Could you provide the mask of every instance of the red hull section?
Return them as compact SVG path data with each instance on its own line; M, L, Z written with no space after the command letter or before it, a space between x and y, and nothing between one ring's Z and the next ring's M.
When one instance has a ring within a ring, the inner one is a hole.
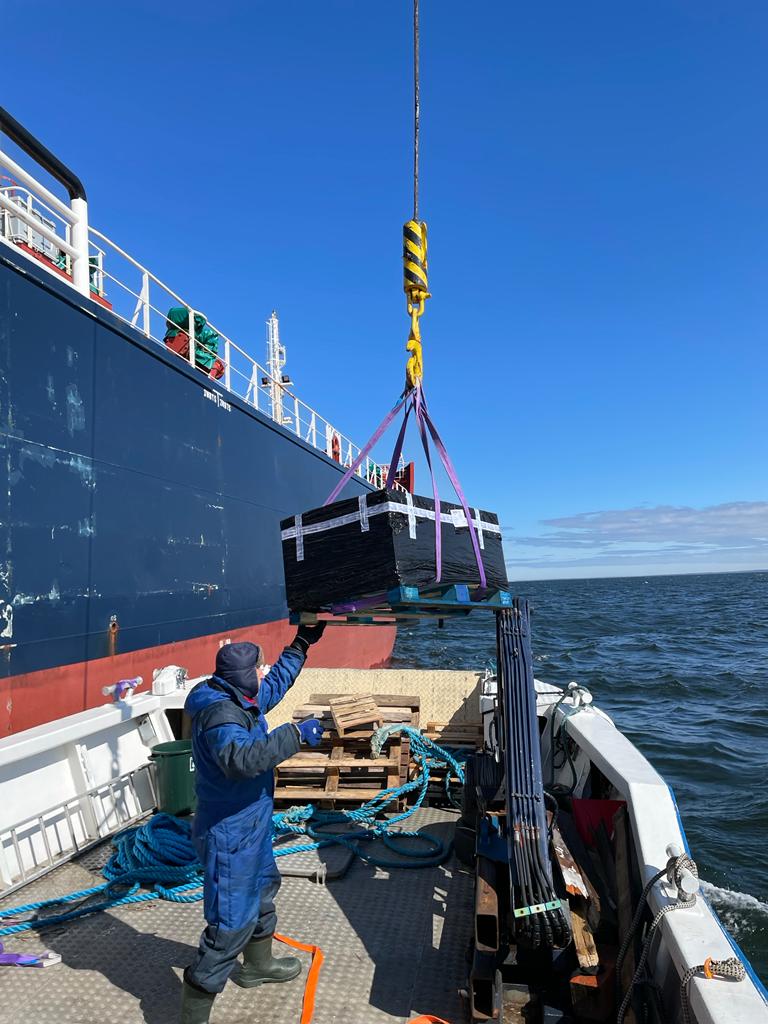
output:
M10 735L106 703L101 689L122 679L142 676L144 683L140 692L149 690L154 669L173 664L187 668L190 678L211 673L221 641L255 640L264 647L266 660L272 663L295 633L295 627L283 620L75 664L0 679L0 736ZM327 629L321 641L311 650L308 664L314 667L340 667L371 668L385 666L391 654L396 632L394 627L363 628L348 626L334 626Z

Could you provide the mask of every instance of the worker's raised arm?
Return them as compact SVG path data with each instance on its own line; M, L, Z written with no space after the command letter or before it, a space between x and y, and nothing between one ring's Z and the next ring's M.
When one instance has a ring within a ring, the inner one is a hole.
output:
M325 627L325 622L314 626L300 625L295 638L261 681L258 692L258 701L260 712L266 713L276 706L296 680L305 662L309 647L320 639Z
M212 724L202 732L201 740L207 748L211 758L226 777L232 779L247 779L272 770L279 764L296 753L300 748L301 736L296 726L289 724L279 726L265 736L256 736L238 721L240 713L237 708L222 702L216 709Z

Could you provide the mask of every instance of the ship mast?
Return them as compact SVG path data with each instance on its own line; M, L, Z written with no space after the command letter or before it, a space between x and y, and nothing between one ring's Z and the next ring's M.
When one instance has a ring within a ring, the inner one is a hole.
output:
M286 363L286 348L280 343L278 315L273 309L270 318L266 321L267 329L267 367L269 378L267 385L271 402L271 412L273 420L282 425L284 424L283 399L286 388L292 383L289 377L281 373Z

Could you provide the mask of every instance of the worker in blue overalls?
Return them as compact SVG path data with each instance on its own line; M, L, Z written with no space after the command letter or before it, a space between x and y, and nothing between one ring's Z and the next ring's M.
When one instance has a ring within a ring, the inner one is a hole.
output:
M193 825L193 840L204 871L204 914L206 923L195 959L184 972L181 1024L206 1024L216 994L222 991L242 951L244 962L232 979L243 987L293 980L300 972L300 963L296 957L273 958L272 939L276 924L275 899L280 883L272 848L273 769L297 752L303 743L316 747L324 734L317 718L268 730L264 715L281 700L301 672L310 645L321 638L325 624L300 627L295 638L265 675L261 648L250 641L225 645L218 651L215 674L193 688L184 707L192 717L192 741L196 775L197 807Z

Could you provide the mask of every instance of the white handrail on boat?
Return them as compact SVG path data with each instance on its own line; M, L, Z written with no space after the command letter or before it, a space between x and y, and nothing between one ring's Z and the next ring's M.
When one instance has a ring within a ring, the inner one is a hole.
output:
M0 165L7 171L9 184L0 187L0 240L13 246L82 293L98 300L120 319L166 349L167 309L174 304L189 309L188 337L194 338L194 317L202 314L224 348L217 352L196 340L188 346L188 356L178 355L195 368L197 354L204 352L223 363L223 375L217 384L266 415L302 440L348 468L360 454L360 448L325 418L295 395L287 382L278 379L194 307L108 237L88 224L87 207L83 199L72 199L69 207L0 149ZM356 473L375 487L382 487L388 469L366 456ZM12 220L26 225L25 236L11 229ZM46 240L52 248L50 252L42 251L38 238ZM133 287L122 278L134 273L138 276ZM118 267L120 259L128 265L124 273ZM401 456L398 469L405 467Z

